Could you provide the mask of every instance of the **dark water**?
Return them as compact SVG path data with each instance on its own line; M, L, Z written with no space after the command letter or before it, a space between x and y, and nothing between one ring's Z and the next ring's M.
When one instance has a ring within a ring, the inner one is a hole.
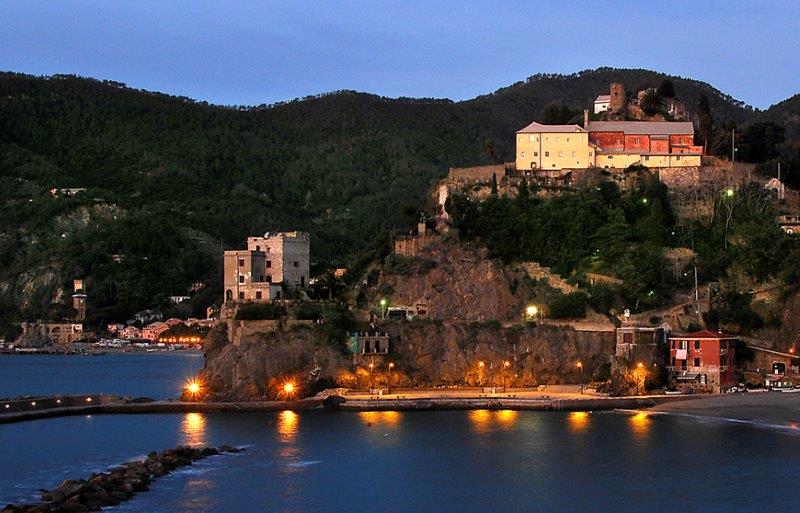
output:
M122 353L97 356L67 355L0 355L0 397L10 397L22 395L116 394L130 396L144 396L158 399L179 397L186 380L195 375L203 367L203 355L195 353Z
M474 412L354 413L315 411L302 413L134 415L73 417L0 426L0 502L32 497L38 487L53 486L64 478L82 476L94 470L179 443L248 445L246 453L211 458L155 482L152 490L111 511L127 512L455 512L737 512L798 511L795 487L800 471L800 435L746 425L697 420L684 417L622 413Z

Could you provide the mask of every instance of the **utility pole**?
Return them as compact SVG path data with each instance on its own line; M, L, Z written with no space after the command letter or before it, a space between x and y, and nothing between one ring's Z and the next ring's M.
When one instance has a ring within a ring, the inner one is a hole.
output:
M732 156L731 162L735 164L735 129L732 129L732 136L731 143L732 141L731 158Z

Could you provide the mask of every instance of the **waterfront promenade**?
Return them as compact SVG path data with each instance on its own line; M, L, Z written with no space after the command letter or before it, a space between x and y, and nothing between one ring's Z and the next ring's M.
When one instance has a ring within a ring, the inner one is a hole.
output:
M527 390L513 390L495 393L486 393L481 389L429 389L399 390L392 394L374 395L359 391L339 395L332 391L309 398L286 401L222 402L157 401L139 401L117 396L74 396L30 397L0 401L0 424L47 418L77 415L108 414L198 413L229 413L327 408L344 411L396 411L499 409L546 411L590 411L647 408L668 402L696 399L701 396L664 396L610 397L592 394L583 394L566 388L541 391Z

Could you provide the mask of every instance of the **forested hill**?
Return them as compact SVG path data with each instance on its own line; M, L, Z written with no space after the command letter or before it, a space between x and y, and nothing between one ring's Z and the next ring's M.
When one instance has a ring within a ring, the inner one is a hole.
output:
M215 106L185 98L131 89L121 84L69 76L35 77L10 73L0 74L0 314L0 323L16 317L20 306L25 317L53 317L53 294L74 276L88 277L90 313L95 321L120 319L169 295L183 293L197 279L216 286L219 279L219 247L241 245L245 236L267 230L300 229L312 232L312 260L326 264L346 264L386 229L408 227L431 182L445 175L448 167L513 158L513 131L540 117L545 104L555 102L576 110L585 108L614 81L623 81L630 90L659 84L665 75L643 70L600 69L567 76L536 76L493 93L464 102L424 99L388 99L362 93L341 92L269 106L237 108ZM690 107L704 93L717 120L744 123L760 114L701 82L672 77L678 97L685 99ZM52 198L48 190L60 187L88 188L76 197ZM209 302L219 291L211 286L196 306Z

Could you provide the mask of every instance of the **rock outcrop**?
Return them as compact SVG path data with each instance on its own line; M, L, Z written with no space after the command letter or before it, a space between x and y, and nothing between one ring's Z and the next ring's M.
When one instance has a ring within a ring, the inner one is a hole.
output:
M487 250L470 244L443 241L434 243L420 250L415 262L409 262L407 272L398 272L385 265L376 287L371 293L370 301L375 303L382 290L391 290L390 304L410 306L421 300L429 305L429 316L437 319L478 321L519 319L523 308L523 297L515 290L514 283L519 277L511 273L498 262L487 257Z
M105 507L115 506L133 497L136 493L148 490L152 480L170 473L180 467L191 465L195 461L214 455L225 453L235 453L243 450L231 446L195 448L180 446L174 449L166 450L160 453L151 452L146 459L127 462L104 473L92 474L88 479L66 480L54 489L41 491L42 502L34 504L6 505L0 513L76 513L90 511L97 511Z
M212 332L206 344L206 364L201 376L208 400L245 401L267 400L281 398L281 384L290 380L298 386L298 395L309 395L321 389L339 386L356 388L409 386L418 387L445 386L531 386L547 384L588 382L609 360L614 351L614 332L585 332L566 327L542 326L516 324L505 327L497 322L450 322L416 320L388 322L380 327L392 337L390 355L352 357L325 342L323 334L312 329L282 330L259 334L244 340L228 341L223 327ZM390 371L387 365L390 360L396 364ZM367 369L371 361L374 369ZM575 364L582 362L582 369Z

